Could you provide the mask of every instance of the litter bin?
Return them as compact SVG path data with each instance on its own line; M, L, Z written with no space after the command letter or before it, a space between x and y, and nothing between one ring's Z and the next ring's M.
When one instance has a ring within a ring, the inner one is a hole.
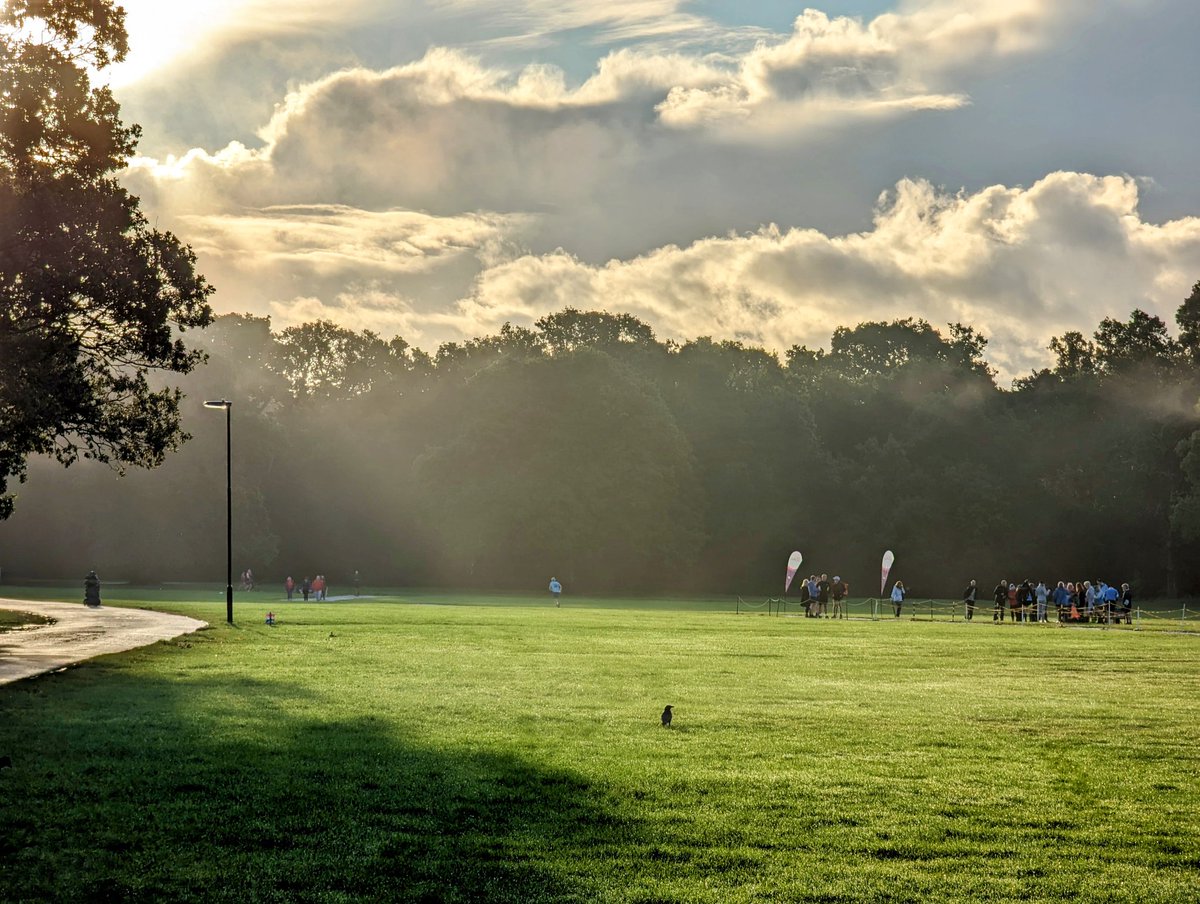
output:
M92 607L101 607L100 588L100 581L95 571L91 569L85 579L84 592L84 601L87 606Z

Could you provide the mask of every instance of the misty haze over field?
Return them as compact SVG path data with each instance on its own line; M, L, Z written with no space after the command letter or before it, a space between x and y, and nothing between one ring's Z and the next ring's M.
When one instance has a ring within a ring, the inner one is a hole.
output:
M1099 324L1091 338L1071 333L1055 340L1057 364L1003 391L986 364L986 341L967 326L941 333L922 321L867 323L834 331L829 354L794 346L782 360L760 348L701 338L678 344L659 342L648 325L628 315L562 311L535 324L426 352L320 321L273 333L266 319L227 314L201 334L210 362L185 379L184 425L196 437L159 468L118 478L103 466L36 463L0 536L5 576L69 577L95 566L109 580L217 580L225 571L225 418L202 407L202 399L230 397L233 407L235 570L251 567L266 584L321 573L345 589L356 569L368 584L541 589L553 573L574 593L642 590L778 594L790 550L803 549L806 569L842 575L858 596L876 595L879 554L888 547L898 555L894 574L920 595L954 595L969 578L1133 581L1139 594L1199 590L1200 438L1200 283L1179 310L1180 338L1143 312Z

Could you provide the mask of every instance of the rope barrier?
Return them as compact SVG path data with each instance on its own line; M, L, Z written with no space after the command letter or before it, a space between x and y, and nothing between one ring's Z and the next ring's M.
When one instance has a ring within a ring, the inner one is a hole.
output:
M1184 604L1177 615L1173 610L1158 611L1143 609L1139 606L1135 612L1135 620L1136 630L1193 630L1200 629L1200 610L1194 609L1190 610Z
M1151 610L1136 606L1128 613L1121 607L1096 606L1090 616L1082 610L1078 621L1066 617L1053 602L1046 601L1044 621L1037 621L1038 603L1032 603L1021 609L1012 609L1005 600L1000 622L1020 625L1053 624L1063 627L1090 627L1104 630L1119 628L1166 631L1175 630L1200 631L1200 608L1189 609L1185 603L1179 610ZM972 619L967 619L965 602L960 600L905 599L897 618L891 598L858 598L826 603L824 612L814 617L833 619L935 621L996 623L994 601L976 601ZM736 613L797 617L802 612L808 617L811 601L770 597L759 602L747 601L739 595L736 605ZM1024 617L1018 620L1017 615L1023 612ZM789 612L788 603L794 608Z
M1188 609L1185 604L1178 612L1167 610L1150 610L1135 606L1128 614L1122 607L1096 607L1090 616L1083 612L1078 621L1067 618L1054 603L1047 601L1044 610L1044 620L1038 621L1038 606L1036 602L1019 609L1011 609L1005 601L1001 623L1026 624L1056 624L1062 626L1089 626L1105 629L1122 627L1137 630L1168 630L1172 628L1200 629L1200 608ZM936 621L965 622L970 621L995 622L995 604L990 601L977 601L970 619L966 618L966 602L959 600L907 599L903 601L898 619L891 598L861 598L825 603L825 611L814 617L833 619ZM759 602L748 602L739 596L737 600L737 612L795 616L801 613L809 614L810 601L772 597ZM794 610L787 610L790 602Z
M802 601L797 598L770 597L760 601L749 601L740 595L736 597L735 614L762 614L765 609L767 615L795 617L801 613L808 613L813 605L822 605L809 600ZM856 599L830 600L824 604L824 610L813 616L831 619L846 618L875 619L879 618L878 599Z
M775 600L768 599L760 603L749 603L739 596L737 599L737 614L739 614L744 610L751 611L767 609L769 614L770 604Z

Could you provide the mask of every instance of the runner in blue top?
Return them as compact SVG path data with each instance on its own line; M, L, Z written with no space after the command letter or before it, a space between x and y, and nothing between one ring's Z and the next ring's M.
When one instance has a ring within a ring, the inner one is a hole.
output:
M560 606L560 595L562 591L562 587L555 577L552 577L549 584L549 589L555 599L556 608Z

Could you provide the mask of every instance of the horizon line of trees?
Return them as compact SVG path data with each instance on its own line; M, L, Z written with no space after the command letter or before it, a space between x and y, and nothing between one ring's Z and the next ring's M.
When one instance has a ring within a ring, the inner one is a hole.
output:
M496 333L423 353L403 340L317 321L273 332L267 318L229 313L197 335L208 362L180 379L184 428L195 437L158 469L118 476L84 462L64 472L35 459L11 520L0 524L0 561L6 576L62 577L95 568L112 579L224 581L224 424L200 407L204 397L233 398L235 567L253 568L262 584L321 573L345 587L356 569L367 584L542 589L553 573L569 592L644 591L780 593L788 553L801 548L806 570L842 575L857 595L874 595L883 548L896 552L895 574L921 596L953 596L969 579L1128 580L1142 596L1200 591L1200 281L1176 313L1177 336L1162 319L1135 309L1126 321L1104 318L1089 338L1076 331L1051 339L1054 364L1000 389L985 358L987 339L968 326L952 323L945 334L919 318L835 328L828 351L795 346L782 356L734 341L659 342L650 326L632 315L564 309L525 328L507 324Z

